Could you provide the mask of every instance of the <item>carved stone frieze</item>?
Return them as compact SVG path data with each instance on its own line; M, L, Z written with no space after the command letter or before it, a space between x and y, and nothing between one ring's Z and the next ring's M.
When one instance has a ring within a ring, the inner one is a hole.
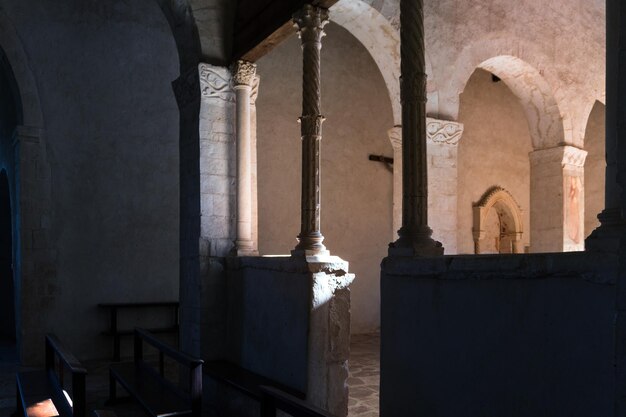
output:
M588 152L579 148L571 146L566 146L565 148L562 162L564 166L567 165L575 167L584 167L584 165Z
M461 123L450 121L440 120L431 118L427 118L427 138L428 142L452 145L457 145L463 134L464 130L464 125Z
M258 96L259 87L260 81L260 76L256 75L253 79L251 87L250 100L250 104L255 107L256 100Z
M559 163L564 167L566 166L574 168L583 168L587 155L587 151L570 145L561 146L545 149L536 150L530 153L530 160L532 165L540 165L550 163Z
M229 71L223 67L219 67L203 63L199 63L198 69L200 80L200 90L203 98L214 99L219 99L230 102L235 102L235 95L232 84L232 79Z
M388 130L388 136L394 150L396 150L400 151L402 146L402 127L400 126L394 126L394 127Z

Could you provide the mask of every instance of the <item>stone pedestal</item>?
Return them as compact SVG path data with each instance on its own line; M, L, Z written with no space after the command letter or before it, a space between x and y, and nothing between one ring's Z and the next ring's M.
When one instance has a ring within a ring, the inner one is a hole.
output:
M531 211L530 215L531 231L531 253L546 252L579 251L584 250L584 164L587 152L571 146L561 146L530 152L531 174Z
M349 287L355 276L348 273L348 263L337 257L330 256L321 261L316 258L285 256L281 257L227 257L228 289L228 355L230 360L251 371L269 378L306 394L307 401L337 416L346 416L348 401L348 364L350 340L350 294ZM219 401L220 388L216 387L210 396L209 402ZM223 415L234 415L233 410L222 409ZM256 415L258 408L253 407L246 415Z

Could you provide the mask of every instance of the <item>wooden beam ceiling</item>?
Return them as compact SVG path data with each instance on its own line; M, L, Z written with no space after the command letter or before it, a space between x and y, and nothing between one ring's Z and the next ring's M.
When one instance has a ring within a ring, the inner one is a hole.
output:
M328 9L339 0L315 0L311 1L301 0L239 0L237 7L234 31L234 44L233 59L243 59L254 62L269 52L277 45L295 32L291 19L294 13L308 3Z

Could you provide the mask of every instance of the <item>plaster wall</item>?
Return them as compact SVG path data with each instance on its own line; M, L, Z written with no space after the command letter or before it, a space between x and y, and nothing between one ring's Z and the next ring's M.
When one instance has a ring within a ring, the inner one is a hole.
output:
M463 416L473 417L502 415L511 416L564 415L573 416L612 415L615 395L614 329L615 282L617 275L617 257L604 254L572 253L519 256L448 257L429 260L385 258L382 268L381 417L425 415L444 417Z
M458 252L462 254L475 253L472 233L473 223L472 204L478 202L488 189L494 186L501 186L512 194L522 210L524 231L522 246L528 246L530 242L530 166L528 154L532 151L532 145L525 116L517 99L503 82L493 83L490 73L479 69L472 76L462 95L459 119L466 127L459 143L458 156Z
M324 243L332 253L350 262L350 270L357 277L351 287L352 333L374 331L379 326L379 261L385 256L392 223L392 171L384 164L367 160L369 154L392 156L393 152L387 133L393 122L389 97L380 73L366 50L347 31L331 23L326 27L328 35L323 39L322 56L322 112L325 117L322 144L322 232L325 237ZM259 249L261 254L285 254L295 247L300 227L300 199L301 153L300 129L297 120L301 113L301 49L299 40L294 35L258 62L258 72L261 77L257 106Z
M37 301L37 307L24 311L24 332L36 332L22 352L24 360L40 356L43 332L53 331L82 359L109 356L110 340L99 335L107 326L108 317L95 306L100 302L178 299L178 114L171 83L178 75L178 57L170 28L157 4L149 0L83 2L69 0L54 2L8 0L2 3L2 8L17 29L38 86L45 123L46 152L50 171L37 173L51 179L51 212L40 219L40 228L50 233L36 233L28 244L52 254L52 261L25 260L24 273L35 272L40 278L23 290L22 298ZM21 170L39 169L25 164Z
M548 4L540 0L526 0L522 2L511 2L507 0L489 0L478 2L469 2L462 0L426 0L425 4L427 53L431 58L433 69L433 82L440 91L437 109L438 117L455 119L458 107L458 95L475 67L489 58L501 55L513 55L525 61L537 70L547 82L561 111L565 133L565 142L582 147L586 117L593 102L604 95L605 2L600 0L559 1ZM387 3L396 4L397 0L384 1L383 9Z
M587 236L592 233L594 229L600 225L597 215L605 208L605 172L606 168L605 145L605 106L599 102L596 102L590 115L585 135L585 149L588 153L585 163L585 176L584 180L585 192L585 235Z

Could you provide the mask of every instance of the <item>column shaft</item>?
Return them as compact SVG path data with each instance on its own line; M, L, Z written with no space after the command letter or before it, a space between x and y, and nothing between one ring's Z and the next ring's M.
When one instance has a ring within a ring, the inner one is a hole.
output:
M324 35L323 27L328 23L328 10L310 5L306 5L292 17L302 43L303 55L303 95L301 123L302 155L301 231L298 237L299 242L292 254L324 255L329 254L322 242L324 238L321 232L321 162L320 151L322 135L322 124L324 119L321 113L320 64L321 39Z
M402 228L398 231L399 239L390 246L390 255L412 256L416 255L427 256L443 255L443 246L431 238L432 231L428 226L428 189L426 162L426 89L423 0L401 0L401 90L402 112L402 156L403 160L402 175L403 202L402 213Z
M256 255L252 237L252 171L250 117L251 119L250 102L251 90L257 66L249 62L240 60L233 67L234 88L236 96L236 130L237 152L237 235L235 251L238 256L251 256Z

